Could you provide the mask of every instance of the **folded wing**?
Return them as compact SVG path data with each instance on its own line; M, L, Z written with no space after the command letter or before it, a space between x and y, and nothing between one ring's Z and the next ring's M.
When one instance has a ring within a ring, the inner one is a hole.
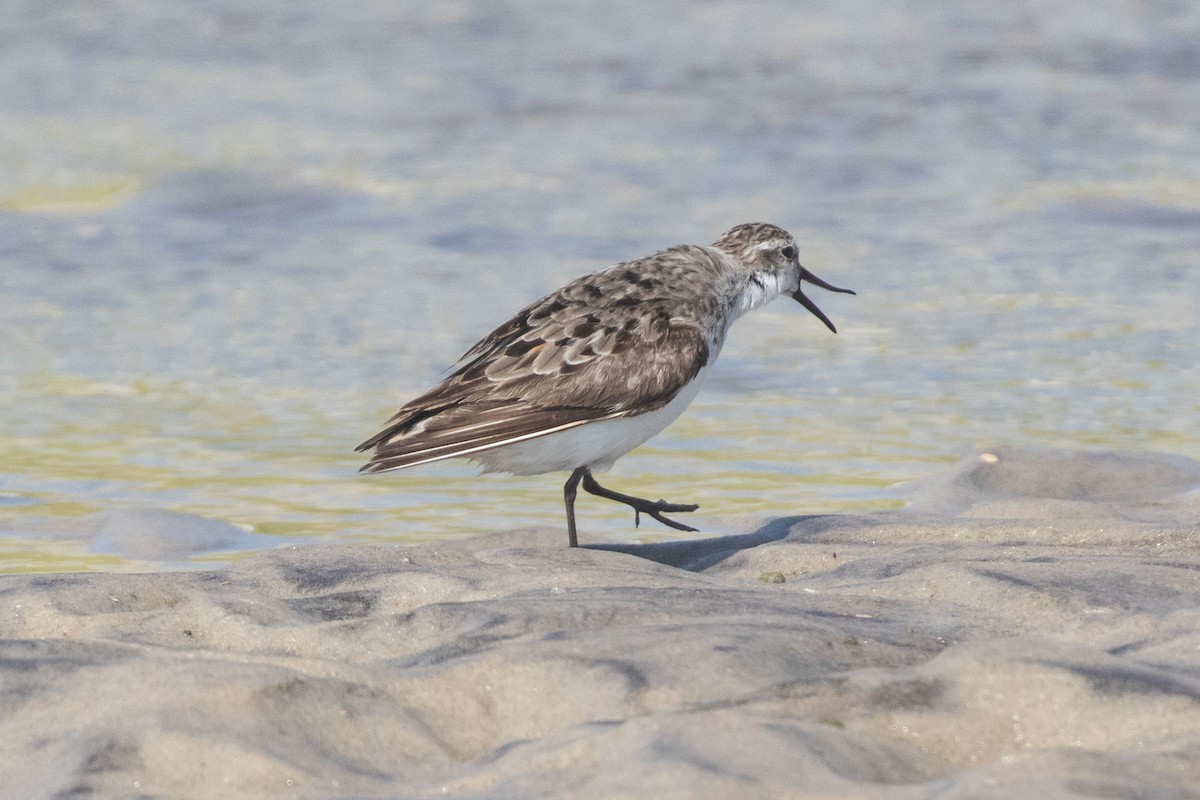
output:
M666 298L622 296L619 292L597 305L595 276L586 276L528 307L470 349L458 369L433 389L403 406L376 435L360 444L357 451L375 450L363 471L378 472L476 453L601 420L644 413L663 407L709 362L709 344L698 325L672 314Z

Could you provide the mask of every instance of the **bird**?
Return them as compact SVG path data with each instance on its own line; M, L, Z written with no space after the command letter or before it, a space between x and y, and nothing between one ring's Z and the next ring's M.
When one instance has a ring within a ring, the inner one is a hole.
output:
M692 402L720 352L733 321L781 295L790 296L836 334L835 326L803 291L804 282L837 293L856 294L823 281L800 264L797 240L783 228L767 222L734 225L709 246L678 245L579 277L517 312L470 348L442 382L399 408L378 433L359 444L355 452L373 451L360 472L379 473L462 456L477 463L483 471L523 475L570 472L563 489L569 547L579 546L574 506L578 489L632 507L637 525L642 513L678 531L698 530L664 515L695 511L699 505L653 501L605 488L593 476L668 426Z

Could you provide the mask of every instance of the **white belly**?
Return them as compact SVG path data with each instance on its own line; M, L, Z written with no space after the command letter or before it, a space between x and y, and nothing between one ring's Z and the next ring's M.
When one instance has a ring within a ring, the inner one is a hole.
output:
M703 368L666 406L644 414L589 423L560 432L484 451L472 456L485 472L499 471L517 475L531 475L557 471L569 471L585 465L594 470L607 470L619 458L664 429L680 415L697 395L707 369Z

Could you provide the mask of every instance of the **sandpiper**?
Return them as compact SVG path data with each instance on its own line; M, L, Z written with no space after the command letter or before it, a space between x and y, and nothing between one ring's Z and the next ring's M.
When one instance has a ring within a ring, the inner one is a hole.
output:
M790 295L836 333L836 327L802 290L803 281L834 292L855 294L819 279L800 264L795 239L784 229L764 222L734 226L710 246L681 245L582 276L518 312L467 351L455 371L435 387L402 406L380 431L355 449L375 451L361 471L376 473L462 456L481 464L482 470L524 475L571 471L563 490L570 547L578 546L574 502L580 484L587 492L632 506L637 522L642 513L684 532L697 530L663 514L694 511L699 505L647 500L607 489L596 481L591 470L608 470L618 458L669 426L695 397L736 319L782 294Z

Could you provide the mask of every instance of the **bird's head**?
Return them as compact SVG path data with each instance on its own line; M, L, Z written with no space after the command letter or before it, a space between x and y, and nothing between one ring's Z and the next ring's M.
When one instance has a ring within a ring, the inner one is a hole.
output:
M748 270L747 301L751 306L757 306L779 294L789 295L822 321L835 334L837 329L828 318L803 291L803 283L807 282L833 292L856 294L852 290L836 287L819 278L800 264L798 248L794 238L786 230L768 223L746 223L734 227L722 235L712 246L739 261Z

